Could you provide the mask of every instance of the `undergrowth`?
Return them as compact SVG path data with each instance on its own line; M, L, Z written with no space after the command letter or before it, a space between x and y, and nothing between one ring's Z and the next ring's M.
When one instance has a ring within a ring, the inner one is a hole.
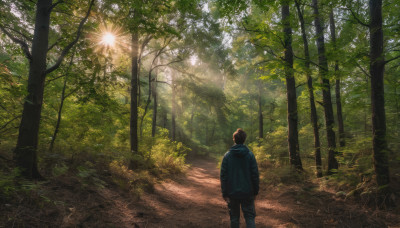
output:
M129 152L128 148L120 145L116 148L112 149L95 146L91 147L87 146L76 148L78 150L71 150L71 147L59 147L51 153L44 151L39 153L39 165L41 174L50 182L66 178L75 178L80 184L82 189L95 188L100 189L106 186L110 183L114 183L120 188L128 192L135 198L139 198L142 193L153 190L153 185L159 180L171 177L184 172L189 166L185 163L187 154L192 150L179 142L171 141L168 137L168 131L165 129L159 129L159 134L153 138L146 131L142 137L141 145L139 152L135 154ZM18 198L23 198L35 192L40 192L40 182L25 180L21 177L18 169L14 168L12 162L8 164L2 161L0 172L0 201L4 203L10 202Z
M320 191L328 191L343 199L354 199L364 205L374 206L379 206L377 197L380 190L377 187L375 174L373 164L373 155L370 138L353 138L348 140L346 147L338 148L339 154L337 157L339 164L339 169L332 175L327 175L325 169L323 178L317 178L315 172L315 164L309 162L315 162L307 157L313 157L313 154L308 155L301 154L303 157L303 165L304 171L298 172L291 167L287 161L289 160L286 156L286 163L283 158L285 153L288 154L287 149L280 146L283 143L279 140L285 137L283 128L281 131L276 131L267 135L266 139L254 142L249 145L257 160L260 172L261 181L267 185L272 186L290 185L291 184L313 183L318 186ZM398 160L393 155L390 166L392 171L392 179L391 194L387 196L395 199L400 190L395 181L399 179L396 169L400 165Z

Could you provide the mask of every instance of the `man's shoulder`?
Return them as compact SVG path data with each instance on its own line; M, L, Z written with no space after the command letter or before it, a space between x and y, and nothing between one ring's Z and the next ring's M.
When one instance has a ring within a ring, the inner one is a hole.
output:
M251 156L255 156L253 152L249 149L249 151L248 151Z
M225 152L227 153L224 154L224 158L228 156L230 156L231 152L230 154L231 150L229 150Z
M256 160L255 154L251 151L249 149L249 153L252 160Z

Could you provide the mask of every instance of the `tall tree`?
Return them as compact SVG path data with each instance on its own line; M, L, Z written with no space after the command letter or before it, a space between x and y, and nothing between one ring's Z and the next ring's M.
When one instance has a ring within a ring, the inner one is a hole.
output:
M138 64L139 42L138 31L133 30L131 36L131 76L132 74L131 83L131 88L130 92L131 98L130 110L131 108L130 121L130 146L131 152L135 154L138 153L138 82L139 68ZM131 163L131 168L134 168L135 165Z
M329 16L330 20L330 26L331 38L335 55L335 62L334 66L335 78L335 91L337 115L338 121L339 139L339 143L340 147L344 147L345 145L345 138L344 127L342 111L341 94L341 82L339 72L339 62L337 58L337 54L336 33L336 29L334 16L333 9L331 8Z
M263 127L263 117L262 100L262 83L259 83L259 87L258 102L259 111L258 109L259 128L259 139L263 139L264 135L263 137L264 132Z
M292 30L290 22L289 0L283 0L281 8L283 28L284 38L284 49L285 73L287 93L287 110L288 132L288 144L290 163L292 165L297 169L302 170L302 165L300 155L299 143L298 138L298 122L297 101L295 81L293 67L293 61L292 38Z
M304 19L303 14L300 8L299 0L295 0L295 4L297 9L301 30L303 43L304 47L305 63L305 67L309 97L310 107L311 111L310 112L311 122L313 127L314 141L314 152L316 165L317 177L322 177L322 166L321 155L320 146L321 148L320 142L318 122L318 118L315 103L314 93L314 89L311 75L312 73L310 66L311 61L310 58L308 41L306 32Z
M172 90L171 99L171 135L172 141L175 141L176 139L176 86L177 88L176 82L176 78L175 73L177 72L172 71L171 74L171 86Z
M65 57L73 46L78 42L84 25L88 18L95 0L91 0L85 16L80 22L75 37L61 52L55 63L51 67L47 68L47 57L49 49L49 36L51 17L51 13L57 5L65 3L61 0L54 3L52 0L38 0L36 3L35 20L31 51L26 42L16 37L1 24L0 28L11 40L20 45L22 49L29 61L29 70L27 94L23 107L23 112L19 129L18 139L16 147L14 151L14 156L17 166L21 168L23 176L35 179L42 178L37 167L37 151L39 135L39 130L42 106L45 80L47 75L59 68ZM18 32L19 35L24 32Z
M383 79L384 75L385 61L383 50L384 46L384 42L382 26L382 0L369 0L370 22L369 26L370 40L370 64L371 86L372 121L373 143L373 153L376 176L377 183L384 199L388 200L387 194L390 190L389 188L390 178L389 173L388 150L386 136L386 118L385 111L384 88L384 83Z
M197 1L180 0L176 1L170 0L134 0L124 1L116 0L114 1L106 1L104 4L109 11L113 11L112 14L119 21L121 26L130 32L131 36L131 71L132 75L131 82L131 105L130 128L130 137L131 151L137 154L139 141L138 136L138 110L140 93L139 89L139 83L140 59L146 45L152 37L164 37L172 34L176 35L177 33L174 27L177 21L179 22L182 18L173 18L176 20L162 20L169 15L180 16L190 14L197 6ZM131 162L131 168L134 168L134 162ZM114 4L118 4L119 7L114 7Z
M328 174L332 174L333 170L338 170L339 165L336 159L336 145L335 132L333 131L334 123L334 118L331 97L330 84L328 74L328 64L325 52L324 32L323 28L324 28L319 12L318 0L313 0L312 5L314 9L314 23L316 34L317 39L318 59L318 63L319 72L322 84L323 101L323 105L324 109L326 130L328 145Z
M158 106L157 89L157 84L158 68L155 73L154 79L152 85L151 83L152 88L153 106L152 123L152 137L155 137L156 133L157 119L157 110Z
M153 59L151 62L150 67L148 74L148 82L149 86L148 91L148 97L143 114L140 121L140 136L142 136L143 128L143 122L146 115L151 102L151 98L152 98L154 84L156 84L156 75L153 79L153 71L155 71L157 76L158 69L161 67L166 67L171 65L172 64L177 63L183 61L183 59L181 55L176 56L176 58L172 58L168 63L162 64L158 63L162 55L166 55L170 57L171 58L176 50L175 48L171 47L170 46L170 50L166 50L166 49L171 43L171 41L175 38L171 37L166 37L163 42L162 46L157 50ZM182 46L181 49L185 49ZM155 124L154 126L154 131L155 129Z
M69 72L72 65L73 64L74 54L71 57L68 68L67 69L65 74L64 79L63 87L60 100L60 103L57 115L57 120L56 124L51 140L49 148L49 152L52 152L54 147L54 144L58 134L61 121L62 117L62 111L64 106L64 102L65 100L68 96L68 94L66 94L67 83L70 72Z

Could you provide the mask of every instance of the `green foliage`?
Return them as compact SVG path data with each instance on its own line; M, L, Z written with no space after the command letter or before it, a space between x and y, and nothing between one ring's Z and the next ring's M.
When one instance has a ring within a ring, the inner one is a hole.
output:
M110 163L109 168L113 178L113 181L121 188L131 193L135 197L140 197L140 194L144 191L150 191L153 189L153 185L155 181L154 177L150 174L148 170L139 170L133 171L129 169L127 165L120 161L115 160Z
M1 202L5 202L17 193L18 188L19 189L18 185L16 185L15 180L15 178L19 176L19 172L18 169L14 169L11 173L8 173L0 170L0 200Z
M81 180L82 186L85 187L91 186L95 186L99 188L105 188L103 187L107 184L101 178L98 173L94 166L91 162L87 161L84 165L81 165L76 168L77 172L77 178L78 176Z
M65 59L71 59L71 64L63 64L47 78L41 116L38 155L39 167L45 176L57 178L66 175L76 175L83 187L94 185L100 187L107 185L100 175L110 170L113 179L118 185L136 195L151 189L156 177L161 178L184 172L187 167L185 160L188 155L197 154L221 157L232 144L231 134L240 126L248 133L247 143L255 155L263 172L263 180L269 184L278 185L304 180L310 171L315 169L312 126L310 122L309 94L306 84L303 44L296 13L291 6L291 24L293 28L294 74L296 78L299 126L299 143L305 174L298 174L289 168L287 140L287 109L282 59L284 53L280 20L280 1L263 0L251 1L214 0L210 1L170 0L166 1L112 0L97 3L84 31L85 38L77 42L73 59L71 53ZM338 149L340 166L337 174L320 180L322 186L334 186L341 195L355 189L360 194L371 190L374 177L372 158L372 144L369 60L369 41L365 28L357 23L351 13L342 7L350 7L363 21L367 21L368 13L362 2L332 2L328 4L334 8L337 21L337 51L329 38L325 41L331 81L337 75L341 80L341 91L347 146ZM5 34L0 33L0 151L11 151L16 143L20 118L26 90L29 63L18 44L13 43ZM391 168L399 161L400 92L398 48L399 39L398 12L399 4L390 3L384 6L385 60L392 60L385 65L385 104L387 120L387 135ZM48 53L48 62L53 64L63 48L75 37L76 27L87 6L87 1L73 0L68 2L60 1L51 17L50 45L56 44ZM139 118L143 117L139 140L139 153L130 153L130 52L130 37L131 33L138 33L141 47L139 90ZM21 40L29 42L33 35L35 1L0 0L0 8L13 10L0 12L1 25ZM322 86L318 80L317 51L312 23L314 13L307 0L302 6L310 48L311 70L317 104L321 103ZM33 184L17 184L18 171L0 172L0 190L5 201L16 192L37 188ZM102 36L99 31L102 25L116 22L118 49L100 47L92 37ZM317 105L323 167L326 171L327 152L323 121L323 106ZM150 87L155 84L158 96L156 136L152 138L152 111ZM53 138L61 104L61 91L66 92L53 151L48 149ZM172 101L175 108L176 142L170 140L172 132ZM264 131L259 138L259 108L261 109ZM336 60L340 67L338 72L331 71ZM320 14L327 19L327 10ZM173 87L175 100L171 101ZM145 112L148 98L150 104Z
M167 129L159 128L159 134L154 138L150 137L150 132L144 131L144 135L142 137L142 145L140 149L140 154L130 155L128 159L125 160L126 162L133 161L134 164L141 169L147 170L151 170L153 174L158 175L164 176L168 176L172 174L177 174L185 171L187 167L185 163L185 159L187 155L191 150L181 142L171 141L168 136L169 133Z
M273 168L261 169L260 176L262 182L268 185L279 187L282 186L292 185L296 185L304 183L309 180L310 180L310 176L309 173L305 172L299 172L292 167L286 165L286 166L277 167Z
M249 145L256 157L261 167L269 168L267 167L278 167L283 166L288 164L287 135L287 127L280 126L273 132L267 133L267 134L264 140L257 141L250 144Z
M43 192L40 192L43 182L35 182L28 180L23 179L20 174L20 170L17 168L11 168L6 165L4 170L0 170L0 202L4 203L13 202L17 199L21 200L23 198L27 198L33 201L43 197Z
M157 138L154 145L151 149L150 156L154 162L156 166L161 172L163 174L175 174L180 173L188 167L185 163L185 157L191 150L180 142L171 142L168 138Z
M52 169L52 174L55 178L56 177L60 176L64 174L68 171L68 166L64 164L56 164Z

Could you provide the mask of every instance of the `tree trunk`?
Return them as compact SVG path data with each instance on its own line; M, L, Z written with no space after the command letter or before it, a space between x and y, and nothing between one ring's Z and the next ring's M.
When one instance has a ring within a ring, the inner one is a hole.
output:
M158 71L157 73L156 71L155 78L152 84L153 88L152 87L153 103L153 107L152 124L152 137L155 137L156 132L157 120L157 108L158 104L157 95L157 75Z
M335 84L335 90L336 102L337 112L339 136L339 143L340 147L344 147L345 145L345 141L344 126L342 114L341 96L340 91L341 91L340 86L339 65L339 63L336 56L334 70L335 68L335 79L336 77ZM333 11L331 8L330 17L330 23L331 37L333 45L334 50L335 52L337 51L336 38L336 30L334 16Z
M58 2L53 5L51 0L38 0L36 3L36 9L34 35L33 37L31 54L26 50L29 61L29 67L28 86L27 90L28 94L25 100L23 108L23 112L19 129L19 133L16 147L14 151L14 158L17 166L21 169L22 175L28 178L38 179L42 178L37 167L37 153L38 139L41 115L41 111L43 100L44 86L46 74L50 73L59 68L63 60L70 50L78 41L84 24L89 16L90 12L95 0L91 0L88 10L85 17L81 21L78 28L75 39L64 48L54 65L47 69L46 60L48 49L48 45L50 21L50 15L53 8Z
M274 115L273 117L274 113L276 107L275 98L274 101L270 103L271 107L269 109L269 118L270 122L269 127L269 132L272 132L273 130L273 125L275 122Z
M300 6L298 0L295 1L295 2L300 22L303 42L304 46L305 59L305 63L307 82L311 112L310 111L311 122L313 127L314 139L314 149L316 168L317 173L317 177L322 177L322 164L321 157L319 132L318 123L318 118L316 110L314 95L314 90L312 81L310 63L311 63L310 59L308 43L305 27L305 24L302 12L301 13Z
M60 107L59 107L56 125L55 128L51 141L49 148L49 152L51 153L53 151L54 145L59 129L60 123L61 123L63 104L64 106L64 102L67 96L65 94L67 83L68 78L70 69L72 65L74 56L75 53L74 53L71 58L69 64L69 65L66 71L64 81L61 97Z
M167 125L168 119L167 112L165 108L162 108L162 124L163 128L167 129Z
M153 102L153 106L152 125L152 137L155 137L156 133L157 119L157 111L158 106L157 93L157 78L159 70L156 67L155 71L155 75L153 80L152 81L152 90ZM157 58L157 65L160 65L160 60L161 59Z
M259 136L258 136L260 140L263 139L263 121L262 104L262 98L261 100L262 93L261 95L262 91L262 85L260 82L259 87L258 104L259 108L258 112L259 122Z
M149 84L148 91L148 99L147 99L143 115L141 116L140 123L140 135L142 138L143 129L143 125L144 119L147 113L149 105L150 105L151 101L152 93L153 95L152 90L153 86L152 85L152 70L151 68L148 74L148 86ZM138 105L139 107L139 104Z
M138 48L139 50L138 36L137 32L136 32L132 34L132 41L131 60L132 67L131 90L131 105L130 128L130 136L131 152L137 154L138 152L138 72ZM131 163L131 169L135 165Z
M336 145L335 132L333 131L334 123L333 109L332 104L331 97L330 84L328 76L328 65L325 53L324 36L323 26L320 18L318 6L318 0L313 0L312 2L314 10L314 24L316 32L317 40L318 57L319 67L318 66L323 89L322 91L323 95L323 105L324 109L326 130L328 145L328 174L331 174L337 170L339 165L336 159Z
M384 197L390 192L389 184L390 182L389 173L388 150L386 138L386 125L384 93L384 83L383 79L385 62L384 58L383 49L384 44L382 26L382 0L369 0L370 14L370 25L369 29L370 35L370 64L371 86L372 121L373 143L373 149L374 165L379 192L384 193L380 195Z
M32 178L37 179L42 178L37 167L37 152L39 128L41 116L41 111L43 99L44 85L46 73L46 58L47 54L50 19L52 0L38 0L36 6L37 7L36 12L34 35L32 43L32 56L29 67L28 88L28 94L24 103L17 144L14 153L16 165L21 168L22 175L28 178Z
M193 135L193 127L194 113L195 107L193 104L191 112L190 125L189 127L190 131L190 139L192 139Z
M287 104L288 134L288 144L290 163L292 165L298 170L302 170L302 165L300 156L299 152L298 131L298 124L297 101L296 90L294 74L293 69L293 61L292 38L292 30L290 24L290 20L289 1L285 0L282 3L282 17L284 37L284 48L285 72L287 92Z
M176 100L175 102L176 93L175 76L174 72L172 72L171 80L172 90L172 94L171 117L171 135L172 141L176 141L176 119L175 121L176 115Z
M61 96L61 100L58 112L57 120L53 135L51 141L49 148L49 152L51 153L53 152L54 144L59 130L60 122L61 124L62 112L63 106L65 98L65 92L67 84L68 74L68 72L65 76L64 83Z
M399 96L395 96L395 102L396 112L397 114L395 118L394 124L395 128L395 132L400 132L400 128L398 127L400 127L398 123L399 123L400 112L399 103ZM399 87L395 86L394 90L394 94L397 94L397 88Z
M340 147L344 147L346 145L345 140L344 124L343 119L342 111L341 94L341 83L340 78L337 78L335 81L335 92L336 98L337 112L339 132L339 145Z

